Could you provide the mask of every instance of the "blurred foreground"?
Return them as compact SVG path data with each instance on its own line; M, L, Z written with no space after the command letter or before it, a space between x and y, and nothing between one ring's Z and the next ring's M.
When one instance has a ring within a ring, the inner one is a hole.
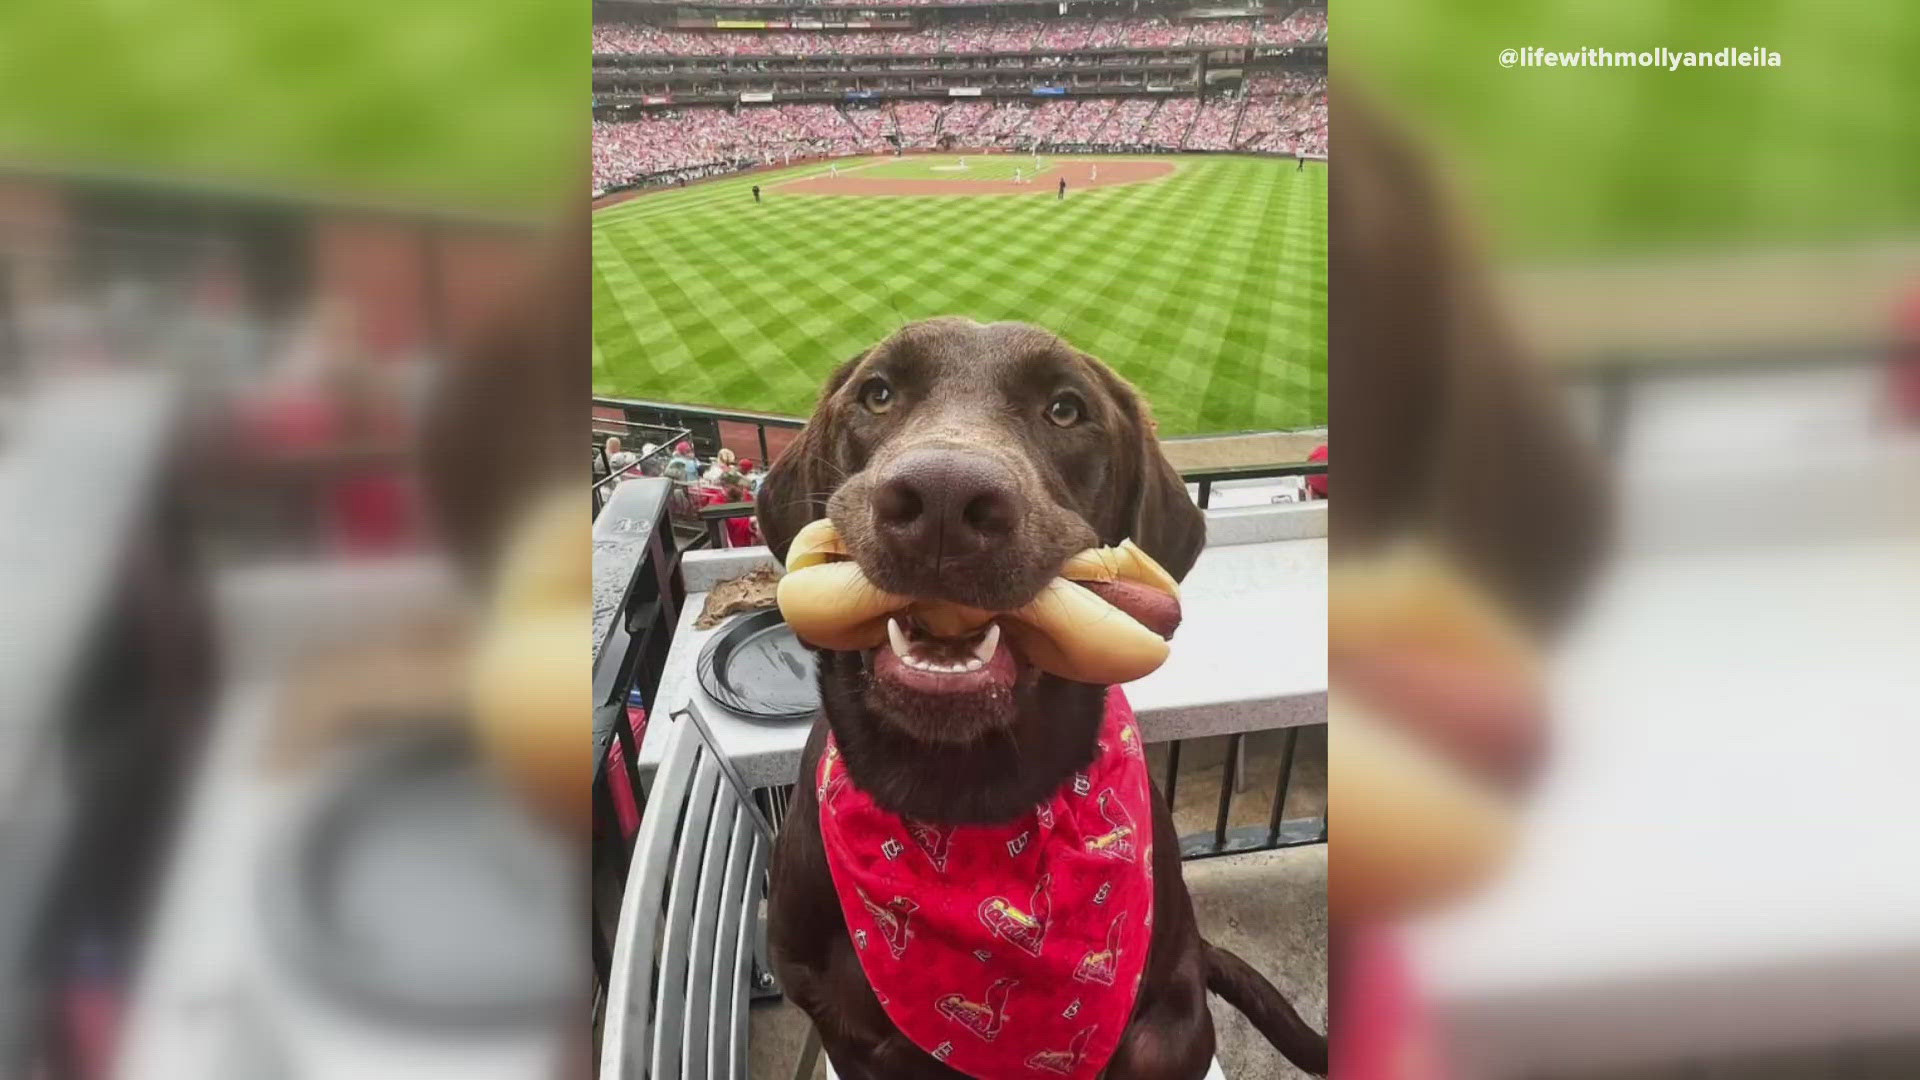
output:
M1333 233L1333 319L1359 304L1381 324L1332 335L1344 464L1363 456L1365 436L1384 459L1472 461L1467 478L1376 482L1386 504L1368 521L1335 509L1336 558L1362 551L1351 538L1409 531L1451 555L1530 629L1541 656L1539 699L1527 709L1411 707L1402 718L1434 754L1499 798L1513 816L1504 866L1485 880L1389 923L1342 906L1343 844L1333 843L1336 1061L1359 1062L1350 1077L1910 1076L1920 1074L1920 873L1907 853L1917 674L1910 620L1920 588L1920 162L1900 92L1913 13L1890 3L1759 13L1747 5L1654 3L1554 9L1496 2L1467 13L1383 0L1354 0L1335 21L1346 72L1362 71L1382 113L1400 122L1391 153L1356 153L1353 98L1336 90L1336 206L1363 204L1365 230ZM1502 72L1493 59L1508 44L1704 47L1708 32L1756 38L1786 54L1789 75ZM1541 441L1509 438L1516 409L1600 464L1613 520L1598 536L1566 528L1541 492L1588 484L1564 459L1526 468ZM1417 355L1396 377L1472 368L1477 393L1447 389L1394 425L1356 421L1395 397L1380 360ZM1433 233L1453 236L1466 268L1408 283ZM1535 729L1542 757L1522 773L1491 771L1488 747L1526 745ZM1528 361L1502 372L1469 359L1509 341ZM1456 663L1449 675L1481 692L1494 685L1485 669ZM1487 281L1488 309L1463 299L1462 278ZM1367 484L1347 470L1342 494L1364 494ZM1535 620L1541 598L1568 600ZM1335 768L1333 804L1350 797Z
M517 295L548 239L534 222L19 171L0 181L0 674L0 1075L36 1077L547 1077L583 1068L585 846L521 808L469 742L467 644L484 600L447 550L483 551L498 538L458 534L431 511L422 468L423 420L443 399L448 359ZM481 419L434 427L441 451L488 469L491 431Z

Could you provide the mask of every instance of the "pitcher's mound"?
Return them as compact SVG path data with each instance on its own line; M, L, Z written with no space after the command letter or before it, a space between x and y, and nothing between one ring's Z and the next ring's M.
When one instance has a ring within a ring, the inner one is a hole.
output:
M774 185L771 190L788 194L890 196L1015 195L1057 195L1059 180L1066 178L1069 198L1077 191L1157 181L1175 172L1173 163L1161 161L1081 161L1056 159L1052 166L1028 181L946 178L864 178L853 172L837 176L815 176Z

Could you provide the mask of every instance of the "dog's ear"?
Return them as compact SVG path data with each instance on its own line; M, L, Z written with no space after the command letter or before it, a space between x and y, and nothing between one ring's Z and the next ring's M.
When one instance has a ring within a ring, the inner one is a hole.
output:
M1205 516L1190 498L1185 484L1162 452L1148 406L1134 388L1097 359L1086 357L1116 407L1119 421L1114 425L1118 468L1116 487L1123 495L1118 535L1102 537L1110 542L1129 537L1178 581L1189 572L1206 542Z
M1332 95L1340 116L1342 167L1334 173L1329 201L1329 280L1343 302L1330 307L1330 366L1340 370L1341 393L1334 398L1343 437L1340 499L1329 504L1331 548L1343 559L1413 535L1439 542L1536 630L1551 630L1567 617L1603 555L1612 517L1610 493L1597 456L1581 440L1544 368L1532 361L1501 315L1491 277L1456 220L1455 207L1416 141L1352 86Z
M1148 423L1140 424L1140 464L1133 507L1132 538L1137 545L1151 556L1177 580L1183 580L1194 564L1206 541L1205 516L1189 495L1185 484L1161 450L1157 437Z
M826 500L842 478L842 467L836 459L831 401L863 358L864 353L842 364L827 380L813 414L797 438L774 461L763 480L756 499L756 515L762 535L775 557L783 561L793 537L807 524L826 515Z

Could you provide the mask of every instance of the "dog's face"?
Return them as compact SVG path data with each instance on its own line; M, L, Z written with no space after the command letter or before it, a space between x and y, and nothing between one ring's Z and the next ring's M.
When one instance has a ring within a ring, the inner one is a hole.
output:
M823 515L831 518L854 560L876 585L891 593L997 611L1020 608L1053 579L1067 558L1083 549L1131 538L1177 578L1185 576L1204 541L1203 519L1152 437L1145 410L1132 389L1101 363L1038 327L1016 323L981 324L951 316L910 324L834 372L804 433L771 469L757 500L763 534L780 557L800 527ZM908 618L887 643L863 655L865 705L886 723L927 742L963 743L1013 726L1045 678L990 626L960 638L937 636Z

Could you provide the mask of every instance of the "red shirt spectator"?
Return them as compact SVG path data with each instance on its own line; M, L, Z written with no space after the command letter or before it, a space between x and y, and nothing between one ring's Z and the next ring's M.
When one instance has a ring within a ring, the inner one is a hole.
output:
M1305 484L1312 499L1324 499L1328 498L1327 477L1325 473L1306 476ZM1307 458L1308 462L1328 462L1328 444L1321 444L1311 451Z

